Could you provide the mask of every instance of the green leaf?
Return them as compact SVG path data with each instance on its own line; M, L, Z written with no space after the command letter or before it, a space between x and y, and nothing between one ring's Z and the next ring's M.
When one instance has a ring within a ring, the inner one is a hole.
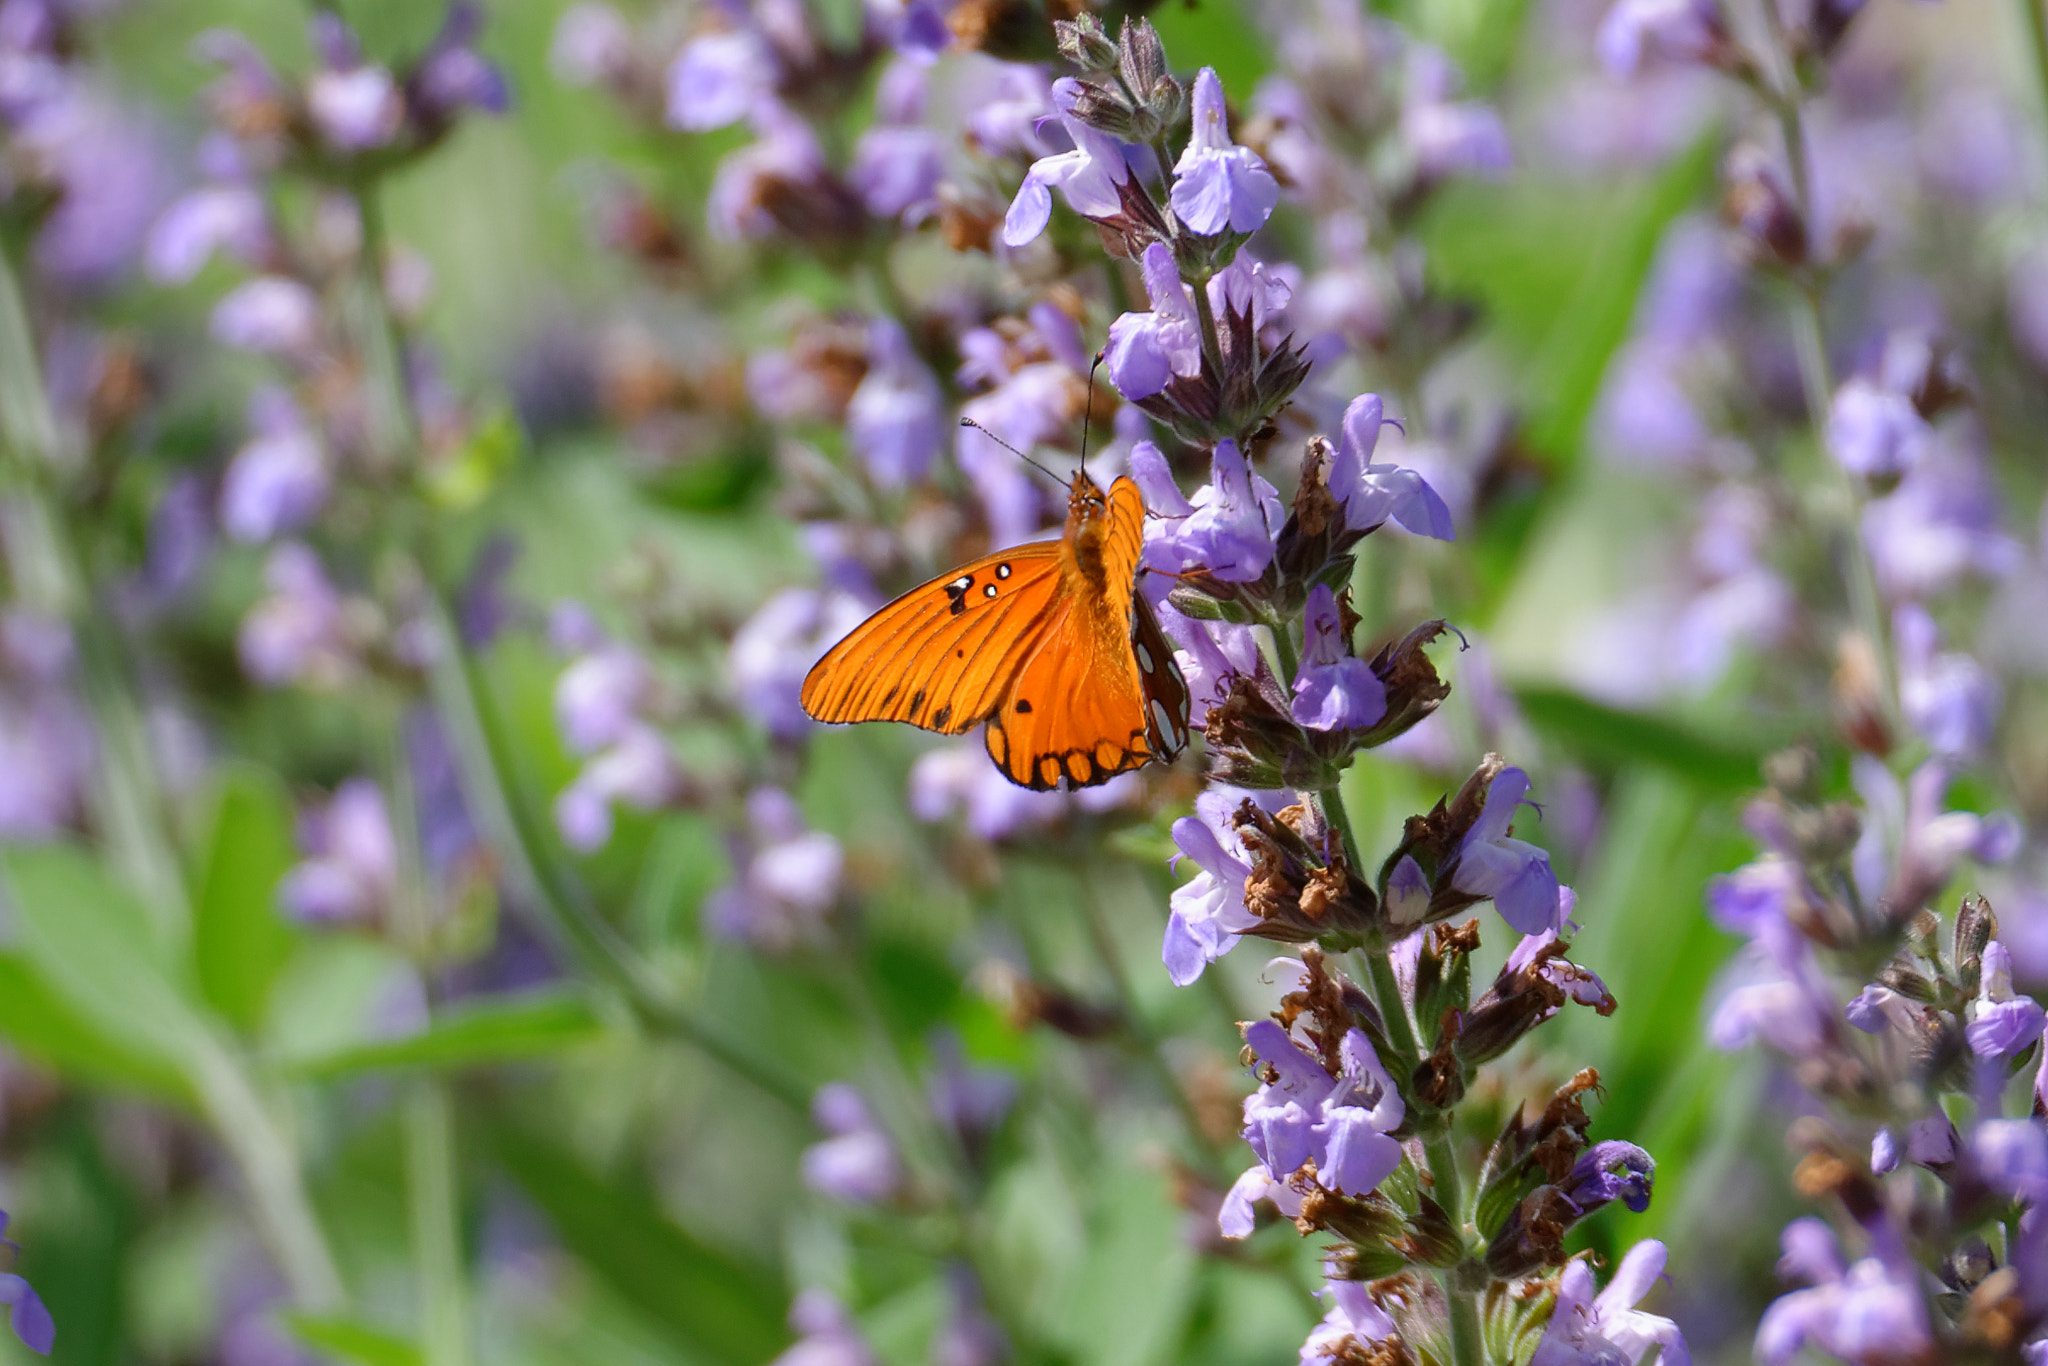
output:
M133 1053L174 1070L213 1046L206 1022L189 993L174 978L155 949L146 913L129 890L84 852L71 846L19 847L0 852L0 876L14 910L21 950L51 990L97 1029Z
M199 987L209 1004L234 1025L246 1032L261 1022L271 988L292 949L294 934L276 907L277 885L295 858L291 801L274 776L256 769L231 769L221 784L194 902L194 958Z
M17 953L0 954L0 1034L25 1056L79 1082L141 1092L177 1100L189 1100L189 1094L178 1072L157 1056L136 1050L101 1030L49 987L31 964Z
M1583 757L1605 765L1648 764L1682 776L1707 789L1735 792L1759 787L1762 757L1777 746L1766 736L1749 735L1739 739L1708 734L1674 719L1611 707L1564 689L1531 687L1515 694L1527 719L1540 732Z
M411 1341L354 1319L287 1312L280 1317L285 1327L304 1344L319 1351L364 1366L421 1366L422 1354Z
M787 1290L772 1267L744 1263L702 1242L661 1214L659 1197L642 1183L605 1180L544 1138L502 1125L489 1138L499 1163L549 1218L564 1246L656 1324L666 1329L678 1342L709 1359L737 1366L756 1366L777 1354L790 1340L783 1321Z
M582 1045L601 1034L604 1026L578 997L548 993L449 1013L435 1020L428 1029L407 1037L370 1042L281 1062L278 1071L297 1078L326 1077L405 1067L457 1068L530 1059Z

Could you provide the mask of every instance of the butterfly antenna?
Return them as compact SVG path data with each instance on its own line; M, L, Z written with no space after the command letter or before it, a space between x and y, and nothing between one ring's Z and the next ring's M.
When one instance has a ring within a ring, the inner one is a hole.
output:
M958 420L961 427L975 429L1029 465L1064 485L1067 481L1060 476L972 418L963 417Z
M1104 362L1104 352L1098 351L1095 355L1089 372L1087 394L1084 405L1080 463L1080 469L1085 475L1085 465L1089 444L1090 422L1092 416L1093 400L1096 372Z

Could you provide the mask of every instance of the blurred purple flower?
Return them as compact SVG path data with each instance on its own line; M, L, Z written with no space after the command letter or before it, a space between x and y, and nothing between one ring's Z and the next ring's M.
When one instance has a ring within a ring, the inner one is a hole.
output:
M282 276L263 276L242 283L219 301L211 315L211 335L224 345L241 350L284 355L301 354L312 350L319 338L320 306L316 293L300 281Z
M1111 380L1123 397L1134 402L1161 392L1177 377L1194 378L1202 371L1202 340L1195 306L1179 276L1170 246L1154 242L1143 252L1142 271L1152 310L1141 313L1124 313L1111 323L1103 358Z
M1916 1268L1902 1250L1889 1251L1897 1236L1880 1237L1880 1255L1867 1258L1844 1270L1828 1227L1816 1218L1797 1220L1784 1231L1780 1275L1812 1281L1810 1287L1781 1296L1767 1308L1758 1329L1753 1351L1764 1366L1784 1366L1809 1345L1847 1361L1860 1362L1912 1358L1934 1352Z
M1999 579L2023 564L2023 550L2001 529L2002 500L1980 458L1955 447L1944 427L1928 451L1891 493L1866 505L1861 529L1882 590L1892 599L1921 598L1942 592L1967 575Z
M1008 247L1022 247L1038 237L1050 221L1053 188L1059 188L1073 212L1088 218L1110 218L1122 211L1121 188L1130 178L1121 143L1084 124L1071 113L1082 86L1073 78L1061 78L1052 85L1052 101L1075 149L1038 159L1029 169L1006 216L1001 238Z
M761 787L748 796L746 828L731 839L735 878L707 895L701 911L706 928L716 935L770 950L784 950L815 935L838 898L845 854L833 837L808 828L793 798L779 788Z
M957 1034L947 1029L936 1032L931 1041L933 1064L926 1081L926 1099L932 1115L971 1155L980 1149L1008 1115L1020 1091L1018 1079L1009 1071L994 1067L977 1067L968 1061Z
M1007 1337L986 1308L980 1283L968 1267L954 1262L946 1268L947 1311L934 1333L928 1352L929 1366L1001 1366L1014 1355Z
M797 1295L789 1311L788 1322L800 1335L797 1341L770 1362L768 1366L881 1366L880 1361L837 1299L824 1290L809 1287Z
M812 1119L831 1136L805 1149L800 1163L805 1184L819 1193L851 1204L872 1205L890 1200L902 1183L903 1173L887 1133L875 1121L861 1093L849 1083L833 1082L819 1088L812 1101Z
M368 925L378 919L390 905L398 883L398 849L383 797L375 783L356 777L341 784L325 804L302 813L298 840L305 857L286 874L278 889L279 902L293 919L311 923Z
M1120 775L1101 785L1068 793L1034 791L1014 784L991 764L980 744L965 743L938 747L918 757L909 777L909 806L920 820L936 822L962 810L968 827L977 837L994 842L1052 824L1074 809L1099 813L1129 804L1142 793L1143 781L1136 772Z
M1595 43L1601 61L1610 73L1620 78L1634 75L1647 60L1688 63L1706 60L1727 38L1726 24L1716 0L1617 0L1601 20Z
M165 284L180 284L194 277L216 251L223 251L244 264L256 264L270 251L271 241L267 211L259 192L247 184L211 184L192 190L172 203L152 227L146 246L145 270L152 279Z
M501 114L509 108L509 92L503 73L476 50L475 43L484 15L475 0L458 0L449 7L440 29L407 79L407 95L417 114L432 120L449 120L463 110L473 108Z
M1936 651L1938 635L1932 618L1919 605L1908 602L1894 612L1894 637L1898 656L1900 706L1909 724L1926 739L1937 757L1967 760L1984 751L1996 728L2002 700L2001 684L1970 654Z
M387 146L396 136L405 117L405 103L395 79L386 68L363 61L353 35L336 14L323 10L313 17L314 41L323 65L306 79L305 106L316 130L330 147L347 155Z
M1836 1038L1837 998L1821 975L1809 941L1786 922L1764 922L1750 947L1737 958L1731 973L1737 983L1721 997L1709 1021L1707 1033L1714 1046L1729 1052L1759 1040L1791 1059L1815 1057Z
M581 656L558 677L554 692L554 709L558 727L570 751L586 756L617 742L637 722L639 712L652 696L655 684L652 671L641 654L615 643Z
M1174 168L1175 178L1168 205L1183 225L1198 236L1213 236L1227 229L1234 234L1249 234L1264 226L1279 198L1279 185L1256 152L1231 142L1221 82L1213 68L1205 67L1197 74L1192 91L1192 119L1189 140Z
M1244 902L1244 887L1252 869L1231 818L1244 794L1234 789L1212 788L1196 797L1194 816L1176 819L1171 834L1182 855L1193 858L1200 870L1196 877L1175 889L1170 898L1170 916L1161 954L1174 986L1187 986L1199 978L1208 964L1219 959L1237 944L1239 935L1260 923Z
M1558 882L1545 850L1509 835L1510 826L1530 787L1528 775L1518 767L1503 768L1491 781L1482 813L1463 839L1451 885L1464 894L1491 899L1507 924L1526 935L1537 935L1560 928L1564 918Z
M705 131L728 126L752 115L761 102L772 97L781 72L770 45L750 29L707 33L687 43L671 69L668 85L667 117L672 126L689 131Z
M2001 1061L2011 1059L2041 1039L2048 1011L2028 997L2014 994L2011 953L1995 938L1985 946L1981 963L1980 994L1970 1005L1966 1039L1973 1053L1986 1060Z
M1383 422L1381 399L1375 394L1362 395L1352 401L1344 413L1338 450L1328 475L1332 493L1344 504L1346 525L1362 533L1376 528L1390 518L1413 533L1447 541L1456 539L1450 508L1419 472L1390 463L1371 463Z
M299 543L285 543L274 548L265 564L264 581L269 594L250 609L240 626L238 652L245 674L260 684L275 686L304 681L334 684L355 674L354 653L349 642L343 602L313 550Z
M1294 686L1293 716L1298 723L1311 729L1325 731L1371 728L1386 715L1385 688L1367 663L1351 655L1335 596L1327 585L1319 583L1311 590L1304 613L1306 640Z
M582 853L603 847L613 835L612 807L617 803L642 811L657 811L682 796L686 783L663 735L653 727L636 719L628 719L556 798L554 813L556 824L566 844Z
M764 192L770 184L802 185L828 174L823 152L810 125L774 100L758 100L748 116L758 140L723 158L716 170L706 204L706 220L713 234L729 242L769 237L778 230L777 220L764 204Z
M1451 100L1459 79L1449 60L1436 49L1418 43L1409 54L1406 90L1400 125L1401 134L1423 180L1436 180L1464 174L1497 179L1512 167L1513 157L1506 132L1496 111L1482 102Z
M11 132L18 164L35 169L56 190L56 201L41 223L35 239L35 264L52 282L88 289L105 284L133 263L173 187L168 170L169 162L151 119L80 83L66 82L32 105Z
M1915 466L1926 450L1933 431L1916 410L1910 398L1858 375L1845 382L1835 395L1827 418L1826 435L1830 453L1849 472L1874 481L1896 479Z
M876 318L869 326L868 369L848 404L846 422L848 443L881 487L895 489L920 481L941 446L945 419L943 395L936 379L913 353L901 325L889 318Z
M220 526L231 539L245 543L260 543L305 526L315 518L328 498L331 478L320 439L286 389L266 385L251 398L247 420L254 437L235 453L222 480L219 514Z
M804 677L821 656L863 620L868 612L862 602L844 591L789 588L771 597L734 634L727 662L727 675L736 702L779 740L797 739L813 724L801 708L800 697Z
M1568 1262L1559 1277L1557 1302L1551 1318L1529 1366L1634 1366L1656 1349L1660 1366L1690 1366L1690 1357L1682 1333L1672 1320L1634 1309L1662 1277L1667 1248L1660 1242L1647 1239L1633 1247L1617 1267L1606 1288L1595 1295L1593 1270L1587 1261L1577 1257Z
M596 0L579 0L564 11L557 22L549 50L549 68L564 85L585 87L616 81L632 70L636 57L637 38L630 23L612 6Z

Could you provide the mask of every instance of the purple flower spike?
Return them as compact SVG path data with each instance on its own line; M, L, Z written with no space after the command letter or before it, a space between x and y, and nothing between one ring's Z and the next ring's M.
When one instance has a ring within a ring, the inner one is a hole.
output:
M1913 1360L1933 1351L1917 1269L1901 1250L1889 1258L1869 1257L1843 1270L1831 1236L1818 1220L1798 1220L1784 1232L1780 1272L1812 1280L1814 1284L1780 1297L1765 1312L1754 1343L1755 1357L1766 1366L1784 1366L1809 1345L1844 1361Z
M1152 310L1144 313L1124 313L1111 324L1103 358L1112 383L1124 398L1135 402L1163 391L1175 377L1192 378L1202 373L1201 335L1195 307L1178 275L1171 248L1162 243L1152 243L1143 254L1142 269Z
M1389 463L1370 463L1384 421L1382 403L1376 394L1365 394L1353 400L1344 414L1338 451L1329 473L1330 490L1344 504L1347 524L1355 531L1368 532L1391 518L1412 533L1446 541L1455 540L1455 529L1449 508L1418 472Z
M1122 211L1120 187L1128 181L1129 171L1119 142L1079 121L1071 112L1082 87L1078 81L1065 77L1053 84L1053 101L1075 149L1039 159L1030 167L1005 218L1002 239L1006 246L1021 247L1038 238L1050 221L1052 188L1060 189L1071 209L1085 218L1107 218Z
M1667 1254L1663 1243L1651 1240L1637 1244L1623 1259L1606 1288L1595 1297L1593 1272L1585 1260L1573 1259L1561 1274L1555 1311L1529 1366L1632 1366L1643 1359L1653 1346L1661 1349L1660 1366L1690 1366L1690 1355L1681 1332L1672 1320L1633 1309L1661 1277Z
M1469 895L1490 898L1509 925L1527 936L1558 930L1564 915L1556 876L1551 868L1547 852L1534 845L1508 836L1509 827L1530 786L1526 772L1511 766L1500 771L1492 781L1481 816L1466 835L1453 878L1453 887Z
M1386 710L1385 687L1366 662L1350 654L1335 596L1328 586L1320 583L1311 592L1306 606L1307 642L1294 687L1293 713L1297 722L1311 729L1326 731L1370 728L1383 718Z
M1238 234L1252 233L1265 224L1278 200L1279 185L1255 151L1231 143L1221 83L1213 68L1204 67L1197 76L1192 93L1192 125L1190 139L1175 168L1175 182L1168 201L1173 212L1190 231L1202 236L1213 236L1227 229Z

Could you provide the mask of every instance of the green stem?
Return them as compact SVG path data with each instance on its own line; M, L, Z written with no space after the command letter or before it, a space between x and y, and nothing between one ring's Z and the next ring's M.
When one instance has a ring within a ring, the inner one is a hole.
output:
M1207 293L1206 280L1190 282L1189 289L1194 298L1200 326L1202 349L1206 367L1219 385L1223 383L1224 373L1219 331L1213 308Z
M2048 20L2044 20L2043 0L2015 0L2026 34L2032 74L2042 115L2048 119Z
M471 1356L467 1286L461 1250L453 1116L444 1078L425 1073L410 1082L405 1115L407 1177L412 1241L421 1307L422 1366L468 1366Z
M1441 1281L1448 1301L1452 1344L1452 1361L1455 1366L1486 1366L1486 1354L1477 1296L1474 1292L1454 1289L1447 1276Z

